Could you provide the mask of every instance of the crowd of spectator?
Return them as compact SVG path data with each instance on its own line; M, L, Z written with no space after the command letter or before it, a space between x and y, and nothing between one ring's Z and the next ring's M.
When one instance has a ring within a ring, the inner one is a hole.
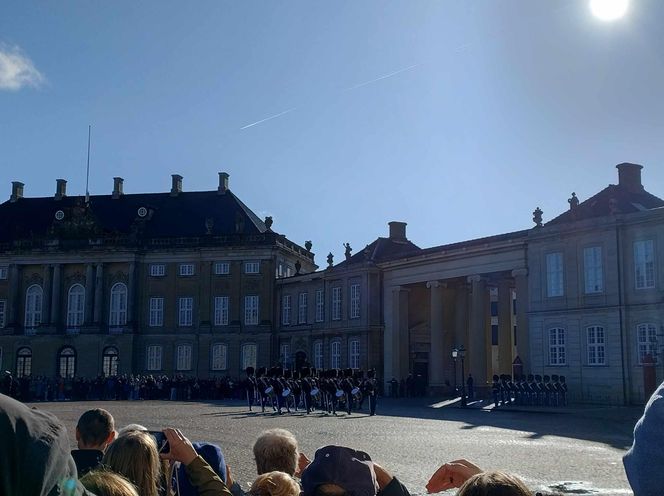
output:
M14 378L9 372L5 372L0 389L1 393L26 402L40 401L89 400L217 400L232 398L242 398L244 394L243 384L235 382L228 376L202 379L184 375L176 375L172 377L164 375L139 375L99 376L95 378L86 378L82 377L68 378L57 377L49 378L43 376Z
M81 415L76 427L77 449L70 451L68 435L62 423L53 415L0 394L0 494L10 496L92 495L109 496L410 496L407 488L388 470L371 458L369 454L349 447L330 445L319 448L311 459L300 451L297 440L291 432L281 429L264 431L255 441L252 453L247 453L256 463L256 480L246 490L233 480L231 467L226 464L221 447L207 442L193 443L176 428L153 432L138 424L132 424L117 430L112 415L103 409L88 410ZM663 477L659 469L664 462L664 433L661 428L664 417L664 383L652 396L635 428L634 443L624 459L626 473L636 496L652 496L662 494ZM499 471L486 471L465 459L443 463L433 474L426 485L427 493L435 493L456 489L456 496L531 496L536 495L515 475Z

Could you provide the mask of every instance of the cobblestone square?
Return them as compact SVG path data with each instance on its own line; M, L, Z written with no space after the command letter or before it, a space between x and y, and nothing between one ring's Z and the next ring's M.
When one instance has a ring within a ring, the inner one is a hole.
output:
M80 402L36 403L37 407L53 412L66 423L74 446L74 431L78 416L88 408L103 407L113 414L119 427L131 423L140 423L153 430L169 426L179 428L192 440L204 440L220 444L236 480L245 486L255 477L255 469L251 448L254 440L262 430L277 427L287 428L297 436L302 451L311 457L317 448L326 444L348 445L364 450L404 482L414 494L423 494L427 479L441 463L458 458L467 458L484 468L502 469L518 474L533 488L577 494L631 495L620 459L630 445L633 426L641 412L641 408L594 408L556 413L490 412L474 409L434 408L422 401L385 399L380 402L377 416L371 417L363 412L348 416L342 412L336 417L318 413L275 416L271 413L248 412L246 406L236 401L208 403L188 402Z

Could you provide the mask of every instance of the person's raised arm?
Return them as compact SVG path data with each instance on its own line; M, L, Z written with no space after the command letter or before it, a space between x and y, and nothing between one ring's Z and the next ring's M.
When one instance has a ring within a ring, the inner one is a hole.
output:
M464 459L459 459L444 464L438 468L427 483L426 488L428 493L437 493L449 489L460 487L467 480L474 475L483 472L480 468L472 463Z

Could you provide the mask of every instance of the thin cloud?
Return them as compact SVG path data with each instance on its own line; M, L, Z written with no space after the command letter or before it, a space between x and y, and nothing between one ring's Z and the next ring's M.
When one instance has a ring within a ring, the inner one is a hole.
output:
M257 125L262 123L279 117L289 113L297 109L294 107L279 113L260 120L246 125L240 128L240 130L243 130Z
M357 84L346 88L342 91L348 91L352 90L383 80L413 69L421 64L415 64L399 70L398 70L388 74L383 75L373 79L363 82Z
M32 61L23 52L18 46L9 46L4 44L0 44L0 90L17 91L26 86L37 88L42 85L45 80L44 76L37 70Z

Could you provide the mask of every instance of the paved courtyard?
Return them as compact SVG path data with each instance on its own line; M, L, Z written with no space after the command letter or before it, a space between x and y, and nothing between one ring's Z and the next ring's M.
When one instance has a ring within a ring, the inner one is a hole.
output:
M72 438L77 418L84 410L94 407L107 408L114 416L119 427L128 423L142 423L152 430L170 426L180 428L190 439L211 441L221 445L235 477L243 486L253 479L255 472L251 448L254 439L264 429L282 427L291 430L298 438L302 451L312 457L316 448L326 444L348 445L364 450L402 480L414 494L423 494L427 479L442 462L465 457L485 468L503 469L518 474L533 488L577 494L631 495L620 459L631 443L632 428L640 413L639 408L591 408L560 413L489 412L471 409L433 408L420 401L383 400L379 405L379 415L371 418L364 413L334 417L317 414L306 416L302 414L277 416L271 414L247 413L246 407L237 402L212 403L178 402L68 402L35 404L40 408L51 411L65 422Z

